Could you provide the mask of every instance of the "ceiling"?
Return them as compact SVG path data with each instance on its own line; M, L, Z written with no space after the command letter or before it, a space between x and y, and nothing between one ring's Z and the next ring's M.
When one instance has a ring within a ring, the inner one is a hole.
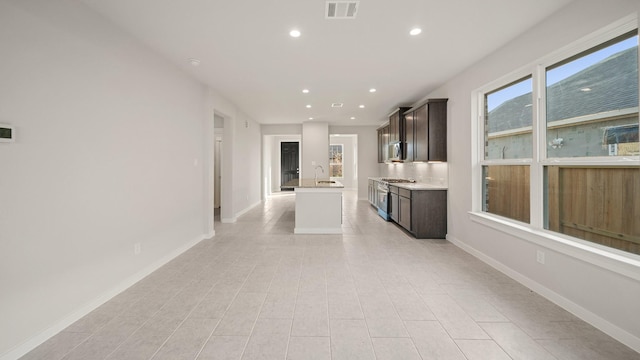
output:
M398 105L411 105L471 65L505 44L572 0L360 0L355 19L342 20L325 18L326 0L317 0L81 0L97 11L233 103L257 122L265 124L299 124L306 121L326 121L333 125L379 125ZM289 37L289 31L295 28L302 32L299 38ZM409 36L412 27L421 27L422 33L416 36ZM200 66L190 65L189 58L200 59ZM343 108L332 108L331 103L343 103Z

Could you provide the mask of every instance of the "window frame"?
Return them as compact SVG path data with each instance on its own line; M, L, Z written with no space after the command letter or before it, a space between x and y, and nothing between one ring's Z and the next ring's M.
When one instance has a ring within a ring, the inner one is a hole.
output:
M329 167L328 171L329 173L329 177L333 179L344 179L344 144L329 144L330 150L331 153L331 147L334 146L339 146L340 148L340 153L342 157L342 161L341 163L337 163L331 162L331 156L329 159ZM342 175L341 177L337 177L331 176L331 168L333 164L333 166L338 165L340 165L342 170Z
M479 146L481 146L479 154L479 175L473 177L480 180L479 189L480 202L478 210L482 213L519 224L528 225L532 224L534 214L531 212L531 204L533 201L533 193L531 189L529 198L530 210L529 209L530 217L528 223L484 211L484 197L483 166L502 165L508 166L510 165L519 166L525 165L529 166L530 178L530 186L533 186L532 177L532 165L536 156L536 151L535 149L537 109L534 105L532 108L532 154L531 158L506 159L486 159L486 147L485 149L486 134L485 103L487 95L501 90L530 78L532 83L532 101L534 101L536 82L534 75L528 68L523 68L488 84L484 86L478 94L478 106L477 110L479 115L478 119L480 127L479 138Z
M546 92L546 69L561 62L584 53L621 36L638 29L637 15L631 15L580 39L473 91L471 97L472 114L471 119L472 135L472 207L469 213L472 221L518 237L531 242L615 271L640 281L640 256L638 255L545 229L544 224L545 215L544 192L544 168L551 165L576 166L640 167L640 156L548 158L547 153ZM485 95L529 76L532 78L532 127L532 159L499 159L485 160ZM525 223L483 211L483 167L492 165L530 165L530 223Z

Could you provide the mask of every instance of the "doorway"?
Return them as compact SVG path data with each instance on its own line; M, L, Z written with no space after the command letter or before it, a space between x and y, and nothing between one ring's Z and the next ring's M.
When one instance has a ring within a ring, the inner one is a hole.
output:
M222 197L222 188L223 158L224 160L223 154L225 123L225 118L217 114L214 114L214 125L213 164L213 201L214 221L221 221L221 214L223 202Z
M280 151L281 157L281 180L280 185L283 186L291 182L299 179L299 142L281 142L281 147Z
M222 147L222 138L217 136L215 140L214 153L214 208L218 213L221 205L220 199L221 189L221 181L222 177L221 172L221 163L222 155L221 157Z

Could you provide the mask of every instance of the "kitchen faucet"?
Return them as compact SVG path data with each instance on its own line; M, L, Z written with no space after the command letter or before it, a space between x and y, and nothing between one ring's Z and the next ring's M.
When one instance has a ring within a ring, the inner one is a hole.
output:
M317 170L319 167L322 171L323 174L324 172L324 170L322 166L321 165L317 165L316 167L315 165L314 175L315 175L314 179L316 186L317 184Z

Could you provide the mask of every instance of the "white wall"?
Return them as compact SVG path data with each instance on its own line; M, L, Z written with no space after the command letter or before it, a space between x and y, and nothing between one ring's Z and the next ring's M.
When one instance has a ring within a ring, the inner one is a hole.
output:
M207 120L211 129L213 129L214 117L224 117L221 193L221 221L229 223L236 221L239 216L261 202L261 146L260 125L235 105L223 97L214 89L209 88L206 97ZM206 137L207 146L212 148L213 135ZM204 211L209 212L210 206L206 203ZM205 192L213 192L213 186ZM207 214L206 218L213 217L212 211L211 215ZM213 159L207 159L211 164L213 163ZM208 202L213 202L212 198Z
M355 163L357 152L354 148L357 144L357 136L353 135L330 135L330 144L338 144L343 145L343 177L338 180L344 185L345 189L355 189L357 186L357 171ZM329 170L327 170L327 174L329 174Z
M357 151L358 164L357 168L358 194L358 198L362 200L366 200L368 196L368 177L378 177L380 172L377 161L377 137L376 126L329 126L328 130L330 134L345 134L356 135L358 140ZM302 135L302 126L298 125L261 125L262 135L266 138L277 135ZM267 167L263 164L263 178L268 171ZM328 144L327 146L326 157L328 163ZM301 152L304 150L301 145Z
M329 129L330 134L352 134L357 135L358 143L358 151L357 155L358 161L357 177L358 181L358 199L365 200L368 198L368 177L376 177L380 176L380 170L377 161L377 126L330 126Z
M263 200L272 193L280 190L280 142L285 141L297 141L301 142L302 125L293 124L285 125L261 125L261 132L263 136L262 176ZM302 147L300 143L299 152L300 150L300 162L302 158Z
M261 191L260 187L261 181L261 141L260 126L245 114L238 111L235 134L233 141L233 182L230 189L223 190L232 192L234 197L234 219L261 202Z
M328 123L324 122L304 122L302 128L302 153L301 170L302 178L314 178L316 171L316 166L322 166L324 173L318 168L317 173L318 178L328 178L328 162L329 136Z
M568 246L561 246L552 240L534 236L527 241L524 236L510 235L477 222L472 221L468 212L472 210L472 167L471 94L476 89L575 41L615 21L640 10L640 1L614 0L605 2L594 0L584 0L574 2L479 63L473 66L428 96L433 98L442 97L449 98L448 127L449 205L448 228L449 239L498 268L502 270L639 351L640 347L640 280L640 269L637 264L618 262L615 266L625 271L613 271L596 264L611 262L600 255ZM536 264L536 253L539 249L546 252L546 265Z
M0 146L0 355L16 356L36 345L153 268L202 239L204 226L202 213L203 193L203 133L205 88L169 63L76 2L32 1L0 1L0 121L17 127L17 142ZM133 256L135 243L141 243L141 255Z

